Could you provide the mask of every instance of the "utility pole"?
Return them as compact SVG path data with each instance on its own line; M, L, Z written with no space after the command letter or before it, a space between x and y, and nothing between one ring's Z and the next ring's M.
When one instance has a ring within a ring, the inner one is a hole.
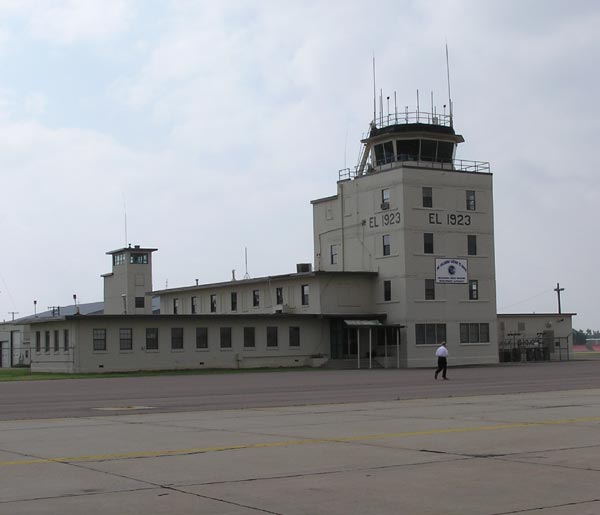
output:
M556 293L557 291L558 307L558 314L561 314L561 299L560 295L561 291L564 291L564 288L560 288L559 282L558 284L557 282L557 286L554 290Z

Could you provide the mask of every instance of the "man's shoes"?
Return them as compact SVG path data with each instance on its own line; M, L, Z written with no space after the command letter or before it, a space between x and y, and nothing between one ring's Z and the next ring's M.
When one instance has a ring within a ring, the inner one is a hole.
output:
M446 377L443 377L443 380L450 380Z

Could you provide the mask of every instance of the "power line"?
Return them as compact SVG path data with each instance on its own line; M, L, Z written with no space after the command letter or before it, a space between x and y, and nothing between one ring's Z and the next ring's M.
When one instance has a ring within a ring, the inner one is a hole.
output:
M544 291L535 295L517 302L510 305L504 306L497 309L502 310L518 305L534 299L553 291L554 290L544 290Z

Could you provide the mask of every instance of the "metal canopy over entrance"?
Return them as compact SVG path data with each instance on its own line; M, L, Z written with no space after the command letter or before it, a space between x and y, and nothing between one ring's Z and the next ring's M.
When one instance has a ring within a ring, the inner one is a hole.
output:
M384 362L384 367L387 368L388 360L388 343L395 344L396 364L396 368L400 368L400 331L404 326L397 324L385 324L377 320L343 320L344 324L347 329L348 340L347 345L348 349L351 349L353 345L352 339L353 333L356 338L356 348L357 368L361 369L361 329L368 329L368 368L372 369L373 349L373 330L377 331L378 336L383 332ZM392 334L393 342L388 342L388 335Z

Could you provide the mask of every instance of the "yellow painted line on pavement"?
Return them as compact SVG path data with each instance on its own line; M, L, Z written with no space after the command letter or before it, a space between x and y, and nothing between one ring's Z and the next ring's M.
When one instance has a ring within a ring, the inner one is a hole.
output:
M478 432L547 426L566 425L587 422L600 422L599 416L531 422L523 422L491 425L404 432L375 434L330 438L312 438L272 442L182 449L150 451L140 451L125 453L116 453L50 458L25 459L9 461L0 461L0 467L23 465L55 463L67 463L90 462L126 459L167 457L168 456L178 456L235 450L270 448L327 443L342 443L416 436L426 436L444 434Z

